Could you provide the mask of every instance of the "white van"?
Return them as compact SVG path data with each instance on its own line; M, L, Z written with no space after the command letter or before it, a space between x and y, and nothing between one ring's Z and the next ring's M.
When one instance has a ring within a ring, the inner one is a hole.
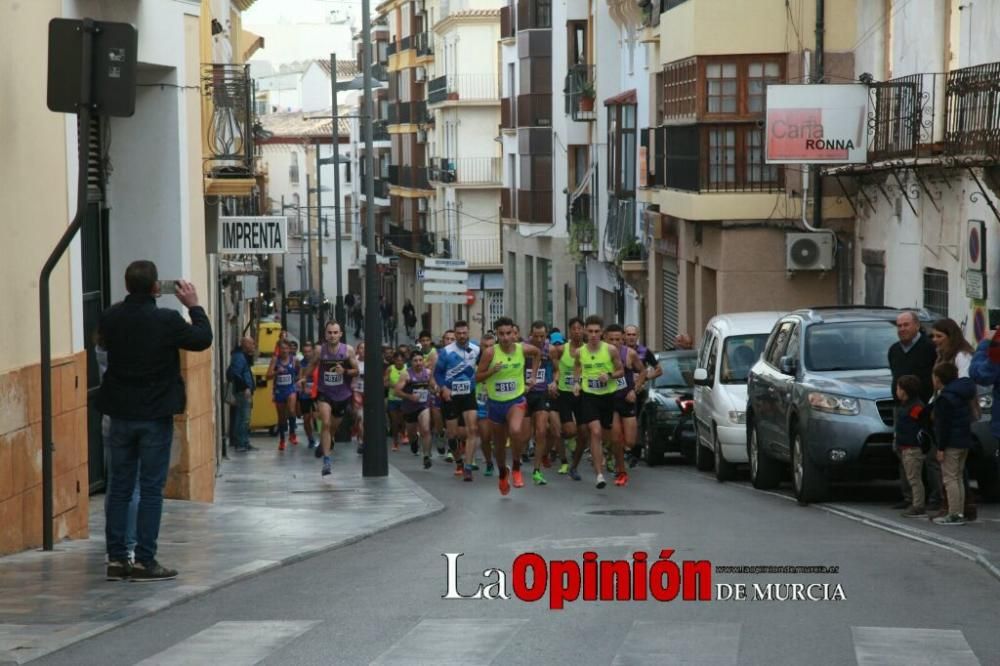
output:
M697 368L694 373L695 421L696 434L695 463L699 471L713 469L719 481L733 479L736 470L735 464L748 462L746 430L747 380L750 370L760 356L774 325L785 313L781 312L749 312L714 316L708 323L699 348Z

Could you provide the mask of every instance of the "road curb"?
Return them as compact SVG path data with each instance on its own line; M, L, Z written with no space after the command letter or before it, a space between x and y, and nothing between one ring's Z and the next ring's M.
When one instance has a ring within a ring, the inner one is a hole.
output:
M26 660L9 662L4 660L17 657L10 653L0 653L0 665L29 663L104 633L152 616L173 607L196 599L229 586L302 561L323 553L349 546L381 533L443 512L446 506L392 465L389 465L391 474L424 502L426 511L398 518L381 521L360 532L338 540L316 546L277 560L258 560L250 562L226 576L202 586L171 588L164 599L151 598L123 607L121 618L101 624L81 633L66 637L61 642L57 638L51 646L41 647Z

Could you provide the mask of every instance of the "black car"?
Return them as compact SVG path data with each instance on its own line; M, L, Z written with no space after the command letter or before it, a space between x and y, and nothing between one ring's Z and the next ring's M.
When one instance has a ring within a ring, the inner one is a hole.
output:
M693 374L697 364L697 352L693 350L659 352L656 356L663 374L653 380L639 416L639 441L642 445L644 460L650 465L660 464L667 452L680 453L689 460L693 459L695 438L692 416L682 414L681 401L693 399Z

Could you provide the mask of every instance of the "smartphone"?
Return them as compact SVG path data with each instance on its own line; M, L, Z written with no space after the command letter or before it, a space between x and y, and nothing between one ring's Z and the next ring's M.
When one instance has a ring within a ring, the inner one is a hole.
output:
M178 280L160 280L160 295L176 295Z

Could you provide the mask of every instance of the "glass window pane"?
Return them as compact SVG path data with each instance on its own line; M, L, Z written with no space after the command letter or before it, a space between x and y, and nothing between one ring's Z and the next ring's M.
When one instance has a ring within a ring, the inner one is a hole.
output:
M731 95L736 95L737 91L737 82L734 80L724 80L722 88L723 94L728 96Z
M763 93L764 89L764 81L757 79L748 81L748 90L750 95L758 95Z
M719 95L721 88L721 82L717 80L708 80L708 95Z
M731 145L735 144L735 137L736 129L728 129L726 132L726 136L727 144Z
M749 63L748 73L749 77L753 78L756 77L760 77L762 72L763 67L761 63Z
M759 96L751 96L748 101L748 110L751 112L758 112L763 111L763 98Z
M708 101L708 112L712 113L716 113L720 112L720 108L721 106L720 102L720 98L716 97L711 97Z
M780 65L777 63L767 63L765 66L765 72L766 76L771 77L780 77Z
M737 109L736 108L736 99L731 97L725 97L723 105L723 112L728 113L735 113Z
M709 78L719 78L721 71L721 67L717 64L709 64L706 68L706 76Z
M722 74L724 78L737 78L737 66L735 63L723 64Z

